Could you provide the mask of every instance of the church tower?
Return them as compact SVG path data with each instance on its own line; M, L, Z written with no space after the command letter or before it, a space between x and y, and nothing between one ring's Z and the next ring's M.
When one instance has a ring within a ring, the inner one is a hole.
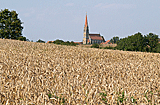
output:
M87 44L87 42L89 39L89 28L87 18L87 12L86 15L84 28L83 39L83 44Z

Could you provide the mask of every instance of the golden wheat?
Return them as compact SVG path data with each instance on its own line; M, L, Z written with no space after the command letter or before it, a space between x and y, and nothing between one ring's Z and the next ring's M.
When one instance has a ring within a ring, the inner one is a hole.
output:
M96 49L68 46L64 46L51 44L19 41L14 40L0 39L0 100L1 104L20 104L38 104L36 105L46 104L48 105L65 103L68 104L111 104L113 105L118 103L121 104L131 105L135 103L133 99L137 99L136 100L136 104L160 104L160 54L156 53L132 52L113 50ZM122 97L124 91L123 103L118 97ZM101 95L101 93L105 93L105 96Z

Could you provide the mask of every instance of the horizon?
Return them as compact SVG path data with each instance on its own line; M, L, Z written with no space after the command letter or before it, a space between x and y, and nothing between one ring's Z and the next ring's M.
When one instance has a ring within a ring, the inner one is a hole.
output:
M20 21L24 22L23 26L22 35L23 36L30 40L36 41L39 39L44 40L45 42L49 41L53 41L57 39L67 41L81 42L83 39L83 28L84 28L86 12L87 12L88 23L89 27L90 33L100 33L104 37L105 41L109 40L115 36L122 38L132 35L139 32L143 35L146 35L150 33L154 34L159 35L160 31L160 17L158 14L160 11L160 1L155 0L149 1L142 0L140 1L137 0L133 1L128 1L124 0L120 1L111 1L107 0L91 1L92 0L87 1L83 0L79 1L74 1L70 0L64 1L56 1L52 0L48 1L38 0L30 1L32 0L24 1L16 0L12 1L7 0L3 1L0 1L1 10L8 9L11 11L14 10L18 13Z

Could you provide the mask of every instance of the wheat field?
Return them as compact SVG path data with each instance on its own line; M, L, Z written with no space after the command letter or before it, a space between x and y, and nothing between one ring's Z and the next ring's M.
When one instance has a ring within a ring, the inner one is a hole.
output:
M86 48L78 46L65 46L46 43L27 42L14 40L4 39L0 39L0 104L11 105L24 105L28 104L43 105L56 105L60 104L69 105L85 105L83 104L92 105L98 104L101 105L141 105L156 105L160 104L160 54L156 53L132 52L113 50L104 49Z

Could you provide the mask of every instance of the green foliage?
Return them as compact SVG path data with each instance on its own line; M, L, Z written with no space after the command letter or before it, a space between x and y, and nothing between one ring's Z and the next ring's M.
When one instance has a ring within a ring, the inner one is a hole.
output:
M46 42L44 41L40 39L37 41L35 42L44 43Z
M152 101L148 99L150 98L147 97L147 93L149 95L150 92L152 98L153 94L153 92L151 90L149 93L148 89L144 94L144 95L149 103L150 102Z
M18 13L17 15L16 11L10 11L7 9L3 9L5 10L1 10L0 13L0 38L5 39L3 38L8 39L16 39L22 35L22 29L23 29L21 20L19 19L18 18Z
M125 98L124 94L124 90L121 94L117 93L115 94L119 94L118 95L117 99L118 97L117 101L117 105L122 104L124 104L122 103L128 99L126 98ZM148 97L153 97L153 93L151 90L149 93L148 89L144 94L144 97L146 97L147 101L151 103L151 99L150 101ZM107 92L103 92L105 93L99 93L100 95L101 97L102 95L101 99L104 103L105 101L105 104L109 105L107 104L107 100L106 95L107 97ZM131 97L130 98L132 103L137 104L136 98L135 100L133 96ZM160 97L160 94L158 94L159 95ZM159 90L158 92L160 92ZM104 91L105 91L105 90L104 89ZM157 90L156 91L157 93Z
M102 95L102 99L106 105L107 103L106 95L107 97L107 92L103 93L100 93L101 97Z
M49 99L53 96L52 95L50 92L48 95Z
M110 43L118 43L120 39L119 38L118 36L114 37L110 40Z
M29 38L28 40L27 38L26 41L30 42Z
M155 48L157 43L158 43L158 35L152 34L154 33L149 33L149 35L145 36L145 38L147 45L149 45L151 49Z
M58 40L56 40L52 43L62 45L72 46L76 46L77 44L76 45L73 41L69 42L70 41L65 42L62 40L56 39Z
M136 99L133 98L133 95L131 98L132 103L136 103Z
M58 39L53 42L55 44L61 44L65 41L61 40Z
M119 96L117 102L118 105L119 105L119 101L121 103L123 103L124 99L125 101L124 96L124 90L122 93L122 96Z
M142 50L142 46L146 43L143 43L143 35L142 37L141 33L137 33L137 34L130 36L129 36L126 38L121 39L116 47L116 48L120 50L131 51L137 51Z
M108 46L110 47L105 46L107 47L104 47L104 49L114 49L114 47Z
M17 38L17 40L26 41L27 41L26 37L21 36Z
M53 95L50 93L48 94L47 94L49 98L49 99L53 97L60 100L61 103L58 104L64 103L68 100L66 99L63 97L63 99L60 95L60 97ZM63 95L63 94L62 93L62 95Z
M160 53L160 43L158 43L155 48L156 48L156 52L159 53Z
M92 44L91 48L99 48L99 44L95 43L96 44Z
M129 36L125 38L119 40L116 47L115 48L119 50L130 51L134 51L149 52L160 52L160 47L159 47L160 45L158 43L158 35L152 34L154 33L149 33L149 35L145 36L144 34L144 36L140 33L139 32L134 35L130 36Z

